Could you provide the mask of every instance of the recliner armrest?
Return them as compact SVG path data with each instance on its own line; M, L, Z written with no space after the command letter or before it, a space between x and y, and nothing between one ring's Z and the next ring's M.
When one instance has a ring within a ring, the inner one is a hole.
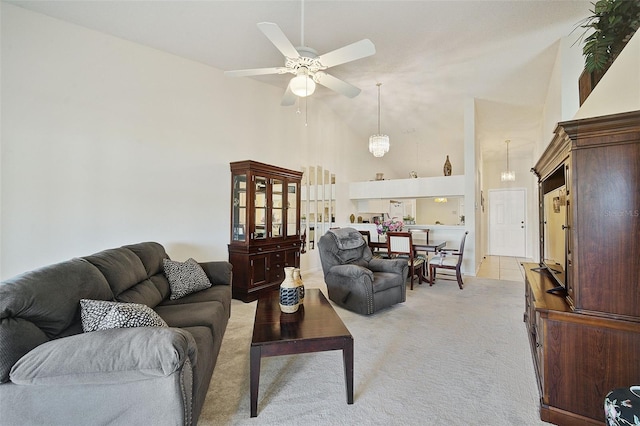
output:
M407 260L398 258L394 259L383 259L373 258L369 263L369 267L372 271L377 272L390 272L394 273L403 274L403 270L407 265Z
M335 265L330 269L329 274L333 274L337 275L350 277L354 279L357 279L364 275L369 275L372 281L373 279L373 272L366 268L358 265L350 264L346 264L344 265Z

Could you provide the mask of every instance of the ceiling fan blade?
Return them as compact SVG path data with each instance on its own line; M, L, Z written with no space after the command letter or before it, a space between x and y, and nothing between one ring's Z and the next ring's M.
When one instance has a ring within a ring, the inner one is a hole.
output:
M356 97L362 90L352 85L329 74L323 72L319 72L315 74L315 78L316 82L332 90L350 98Z
M281 106L291 106L295 104L297 99L297 96L293 93L288 85L281 102Z
M366 57L375 54L376 52L374 44L368 39L364 39L359 41L319 56L319 60L325 67L331 67Z
M258 27L265 35L285 57L292 58L297 58L300 56L298 52L276 23L262 22L257 24Z
M270 68L247 69L239 70L224 71L225 76L234 77L241 77L262 75L275 74L282 74L286 72L286 68L282 67L274 67Z

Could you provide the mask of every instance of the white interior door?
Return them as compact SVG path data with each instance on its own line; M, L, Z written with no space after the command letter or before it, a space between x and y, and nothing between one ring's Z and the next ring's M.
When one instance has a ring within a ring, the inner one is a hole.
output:
M504 190L489 190L489 255L524 257L526 252L526 193L525 189L508 189Z

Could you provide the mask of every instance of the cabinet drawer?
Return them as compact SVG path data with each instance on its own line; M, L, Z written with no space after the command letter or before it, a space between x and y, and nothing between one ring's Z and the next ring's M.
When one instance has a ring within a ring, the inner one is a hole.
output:
M284 278L284 267L299 267L299 251L296 247L296 249L283 250L271 253L270 256L270 281L275 282L281 282Z
M269 258L270 260L269 271L270 282L278 282L284 280L285 255L284 251L280 251L269 254Z

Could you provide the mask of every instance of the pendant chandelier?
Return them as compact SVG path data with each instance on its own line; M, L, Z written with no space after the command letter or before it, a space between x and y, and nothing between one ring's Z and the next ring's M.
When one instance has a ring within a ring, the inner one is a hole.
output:
M501 172L501 180L502 182L515 181L515 172L509 169L509 146L510 140L506 140L505 142L507 146L506 153L507 153L506 162L506 171Z
M380 87L382 83L377 83L378 91L378 133L369 137L369 151L376 157L381 157L389 151L390 144L389 140L389 136L381 134L380 129Z

